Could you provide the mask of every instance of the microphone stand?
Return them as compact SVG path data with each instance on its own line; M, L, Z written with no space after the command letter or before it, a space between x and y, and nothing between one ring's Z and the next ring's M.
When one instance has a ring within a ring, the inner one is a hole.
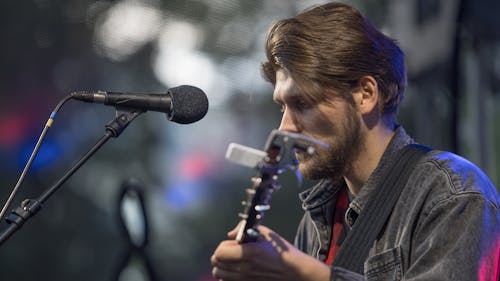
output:
M25 222L36 214L41 208L43 203L52 195L91 157L112 137L117 138L129 124L132 121L139 115L144 112L136 109L124 108L116 107L116 118L105 126L105 133L89 151L75 164L55 183L47 189L36 199L27 199L22 202L20 207L15 208L5 219L9 225L5 230L0 233L0 246L19 229L20 229Z

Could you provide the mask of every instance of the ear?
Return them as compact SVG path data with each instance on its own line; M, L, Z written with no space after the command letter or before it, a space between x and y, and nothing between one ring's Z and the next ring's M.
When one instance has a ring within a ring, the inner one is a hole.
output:
M378 111L379 93L378 85L376 80L371 76L364 76L359 79L359 83L357 88L354 93L354 99L359 112L363 115L370 114L374 109Z

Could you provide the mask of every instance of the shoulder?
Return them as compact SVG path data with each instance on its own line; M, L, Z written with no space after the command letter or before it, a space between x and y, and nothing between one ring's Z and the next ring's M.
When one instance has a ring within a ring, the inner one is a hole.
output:
M431 197L433 202L436 203L455 198L469 198L473 197L477 199L484 200L486 204L491 204L495 209L500 209L500 197L496 188L484 172L478 167L465 158L450 152L434 150L427 154L417 166L412 174L411 181L422 189L427 191Z

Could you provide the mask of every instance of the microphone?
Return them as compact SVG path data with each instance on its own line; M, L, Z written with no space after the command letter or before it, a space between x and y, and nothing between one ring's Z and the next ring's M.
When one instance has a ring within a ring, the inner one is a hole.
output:
M165 112L168 120L182 124L189 124L198 121L204 117L208 110L208 101L207 97L203 91L196 87L188 85L182 85L180 86L168 89L166 94L121 93L119 92L111 92L99 91L95 92L89 91L77 91L70 94L72 98L83 101L93 103L102 103L106 105L119 106L147 111Z

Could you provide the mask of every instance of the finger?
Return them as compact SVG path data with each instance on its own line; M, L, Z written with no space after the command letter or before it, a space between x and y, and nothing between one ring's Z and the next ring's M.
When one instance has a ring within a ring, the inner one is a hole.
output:
M258 241L271 241L274 236L275 238L277 234L274 231L267 227L263 225L259 225L258 224L257 229L260 235L259 236Z
M214 253L211 259L214 262L226 262L239 261L241 260L243 256L243 252L242 245L237 242L238 241L232 240L227 240L222 242L221 242L214 252Z
M218 261L215 255L212 255L210 259L211 265L213 266L217 266L218 262Z
M238 264L241 264L241 260L223 260L220 258L218 258L215 254L211 256L210 261L211 265L214 267L219 267L223 269L229 270L233 270L233 271L237 268L242 267Z
M270 242L277 252L280 253L287 251L293 248L292 244L290 243L284 238L269 228L259 224L258 229L259 233L261 234L258 241L263 241Z
M224 262L216 261L212 264L214 268L218 268L218 269L230 272L240 272L245 271L248 267L245 263L239 262Z
M263 225L259 225L257 228L258 232L260 233L260 237L264 240L261 241L266 241L270 242L274 240L281 240L286 241L285 238L281 237L278 233L275 232L271 229Z
M217 279L220 280L228 281L237 280L241 280L241 277L239 273L237 272L225 270L218 267L214 267L212 270L212 276Z
M250 273L243 271L239 267L235 267L228 269L220 267L214 267L212 270L212 275L219 280L228 281L230 281L255 280L254 276L255 275Z
M242 226L242 224L245 222L241 221L240 221L237 226L227 233L227 236L231 239L235 239L239 230Z

